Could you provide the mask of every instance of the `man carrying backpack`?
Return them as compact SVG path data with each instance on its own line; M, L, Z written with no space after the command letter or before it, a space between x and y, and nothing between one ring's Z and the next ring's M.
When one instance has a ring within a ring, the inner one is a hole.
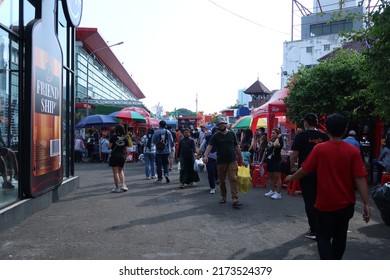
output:
M170 183L169 174L169 165L168 158L171 152L172 148L174 144L173 140L172 135L166 128L166 122L163 120L159 122L159 128L154 134L152 140L156 147L156 158L155 156L158 179L154 182L162 183L162 176L163 178L162 170L164 170L164 174L166 183Z

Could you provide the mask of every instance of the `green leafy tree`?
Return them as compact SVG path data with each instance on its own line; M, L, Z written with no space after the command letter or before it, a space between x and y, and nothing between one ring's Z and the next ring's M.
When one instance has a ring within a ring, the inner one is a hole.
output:
M176 115L179 116L196 116L196 112L191 112L193 111L183 108L178 109L176 111Z
M390 1L383 1L378 11L374 12L372 16L372 25L368 31L369 38L368 43L370 47L367 50L368 68L370 76L371 82L370 88L373 94L370 97L371 101L376 105L374 109L376 114L384 118L388 121L390 121L390 71L389 73L390 65Z
M373 108L372 104L369 100L368 87L369 83L366 72L366 61L364 56L354 51L339 50L333 58L320 63L312 68L300 68L292 80L294 80L290 85L291 90L288 96L284 100L289 107L287 115L292 121L299 124L302 117L309 112L314 112L321 116L326 116L332 113L337 112L346 114L352 122L358 122L361 120L366 120L371 114Z
M368 48L364 53L366 57L367 63L366 71L370 82L368 89L368 99L370 103L374 104L373 109L373 115L382 118L386 123L390 123L390 73L388 69L390 69L390 0L381 0L381 3L378 8L365 16L366 29L356 30L349 33L343 34L347 39L356 41L365 42Z

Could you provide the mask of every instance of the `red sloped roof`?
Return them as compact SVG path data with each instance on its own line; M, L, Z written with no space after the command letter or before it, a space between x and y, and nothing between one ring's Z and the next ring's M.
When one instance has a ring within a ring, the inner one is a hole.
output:
M111 72L115 74L126 87L139 99L145 98L145 96L125 69L122 64L108 46L105 40L99 35L97 28L78 27L76 30L76 41L80 41L83 43L83 47L90 53L96 50L106 47L108 47L97 52L93 54L111 71Z

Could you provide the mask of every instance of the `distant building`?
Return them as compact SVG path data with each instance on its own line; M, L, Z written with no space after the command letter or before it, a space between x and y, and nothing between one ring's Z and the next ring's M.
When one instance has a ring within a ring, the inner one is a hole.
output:
M146 98L143 93L119 60L115 55L110 47L98 32L97 28L92 28L78 27L76 30L76 90L75 98L76 114L76 122L87 114L86 110L89 110L89 114L96 114L98 113L105 114L120 110L125 107L136 106L146 109L140 99Z
M300 9L302 13L301 24L301 40L286 42L283 45L283 64L281 74L281 87L286 86L290 76L298 71L299 67L303 66L309 68L319 63L317 60L326 55L335 49L340 48L342 44L339 32L361 29L363 26L363 20L358 20L354 22L347 15L352 14L363 15L366 1L350 0L345 1L340 7L339 0L313 0L313 13L300 5ZM341 12L339 19L333 21L332 16L337 12Z
M240 89L238 92L238 100L237 98L238 104L248 107L249 107L249 102L253 101L252 100L252 97L250 95L246 94L245 93L243 89Z
M269 99L271 95L271 91L262 83L261 83L258 78L253 84L243 92L249 96L247 97L251 97L251 101L247 104L250 109L256 108L262 105L269 100Z

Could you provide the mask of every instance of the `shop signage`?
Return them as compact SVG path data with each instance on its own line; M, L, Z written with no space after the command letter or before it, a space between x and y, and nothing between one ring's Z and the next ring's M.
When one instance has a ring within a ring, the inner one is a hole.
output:
M79 26L81 19L82 15L83 1L81 0L62 0L64 13L69 23L74 27L75 27Z
M46 192L60 185L63 177L62 172L62 78L63 59L61 47L55 31L55 13L57 1L47 0L42 0L42 6L41 19L34 19L27 25L26 32L26 94L25 98L27 104L25 113L26 119L24 123L24 140L28 139L25 144L23 154L28 156L24 163L24 171L30 174L25 180L23 185L25 194L34 197Z

